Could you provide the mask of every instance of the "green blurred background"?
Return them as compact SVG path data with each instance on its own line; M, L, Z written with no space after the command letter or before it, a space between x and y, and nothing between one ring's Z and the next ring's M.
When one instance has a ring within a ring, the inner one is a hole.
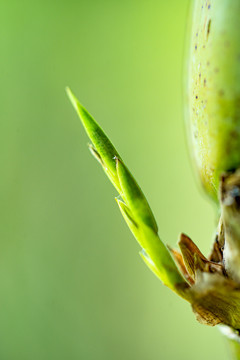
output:
M65 86L69 85L87 108L101 124L138 180L149 200L158 222L162 239L174 247L182 230L193 238L204 252L208 253L214 229L214 215L212 206L201 193L195 183L186 147L183 114L183 76L184 52L189 0L126 0L10 1L3 0L0 4L1 87L0 158L1 173L0 182L0 360L78 360L115 360L222 359L227 357L226 345L218 330L198 324L188 305L160 283L144 264L138 254L139 248L120 215L114 199L116 193L98 165L91 157L86 146L88 140L65 93Z

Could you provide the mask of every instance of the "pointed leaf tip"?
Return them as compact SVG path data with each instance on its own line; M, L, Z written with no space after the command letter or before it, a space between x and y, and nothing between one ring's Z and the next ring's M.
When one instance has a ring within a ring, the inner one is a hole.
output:
M104 166L104 164L100 155L96 150L92 144L88 144L88 147L90 152L97 161L103 166Z
M137 183L127 168L122 161L117 151L101 128L88 112L79 102L70 89L66 88L67 94L79 117L93 145L90 150L94 156L101 164L105 172L123 199L123 201L118 198L116 200L119 206L121 212L127 224L139 243L146 253L145 259L155 272L166 285L178 293L182 296L185 288L186 284L179 272L170 254L157 235L157 225L151 210L145 197Z
M115 148L104 132L98 124L88 112L81 104L69 88L66 88L67 94L81 121L84 127L86 132L92 143L95 151L95 155L98 154L101 159L104 170L111 181L118 191L120 191L120 187L117 175L115 157L120 158L120 156Z
M121 199L117 198L115 198L116 201L125 220L131 231L133 232L134 236L136 236L136 232L135 234L136 229L138 229L138 225L136 221L134 220L133 215L130 210L125 203Z
M78 101L74 94L72 92L70 88L68 87L66 87L66 92L68 96L68 97L76 111L78 111L77 103Z

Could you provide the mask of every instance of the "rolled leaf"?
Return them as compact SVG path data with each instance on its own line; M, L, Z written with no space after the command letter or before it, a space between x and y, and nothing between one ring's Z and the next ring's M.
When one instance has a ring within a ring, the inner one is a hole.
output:
M121 212L127 224L130 229L143 250L139 253L142 258L147 265L160 280L168 287L179 295L189 301L189 296L187 290L189 286L185 280L181 275L174 261L166 247L155 232L150 228L143 223L137 223L134 218L134 216L129 208L120 200L116 199L119 206Z
M120 184L123 194L122 194L128 206L131 210L135 218L140 221L144 223L151 228L157 233L158 229L156 221L154 217L151 209L141 189L132 175L128 169L125 165L121 160L117 158L116 160L117 166L117 173Z
M117 189L123 200L116 199L122 214L127 224L140 245L143 249L141 256L154 273L159 277L164 284L186 299L188 298L188 294L187 290L189 286L181 275L168 250L159 238L157 234L158 229L155 219L148 203L142 191L110 141L98 124L80 103L69 89L67 90L68 95L77 112L88 135L93 144L89 146L91 152L101 165L111 181Z
M117 151L101 128L98 124L88 112L81 104L69 88L66 89L66 90L70 100L72 103L88 135L94 146L94 151L97 153L102 164L105 172L119 192L121 191L117 175L115 158L121 158Z

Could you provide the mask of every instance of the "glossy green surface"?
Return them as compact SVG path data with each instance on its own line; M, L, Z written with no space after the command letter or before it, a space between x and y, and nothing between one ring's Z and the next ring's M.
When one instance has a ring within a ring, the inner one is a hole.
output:
M119 195L116 199L122 214L127 224L142 248L141 255L144 260L150 268L160 279L163 283L184 298L188 298L186 290L189 286L181 275L168 250L157 234L158 230L156 221L147 200L140 187L114 147L109 139L100 126L80 103L70 89L67 87L67 93L72 104L75 109L86 132L93 145L89 147L91 152L101 165L107 176L118 191Z
M210 0L206 1L200 0L195 0L193 7L193 18L192 33L190 43L190 57L188 81L189 85L189 116L191 144L194 148L194 156L199 174L206 189L214 199L217 199L221 173L238 168L240 164L240 39L240 28L239 24L240 0Z

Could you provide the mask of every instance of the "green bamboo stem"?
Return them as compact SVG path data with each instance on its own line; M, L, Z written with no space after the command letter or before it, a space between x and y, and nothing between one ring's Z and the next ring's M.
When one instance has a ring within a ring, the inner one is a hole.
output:
M240 144L240 133L239 129L240 117L239 108L240 86L240 63L238 57L240 50L239 36L240 32L239 22L240 6L240 0L193 0L190 18L192 22L190 34L188 64L188 127L191 150L194 154L195 165L200 179L206 191L221 209L221 220L223 224L223 242L220 247L218 241L216 246L220 256L213 255L212 260L223 265L225 280L218 284L216 280L215 288L208 297L201 298L201 304L210 310L219 319L221 324L229 325L221 327L229 345L231 359L240 359L240 339L238 332L240 321L240 300L239 296L240 280L240 175ZM208 283L201 284L202 294L206 291ZM206 300L211 301L211 296L217 300L209 305ZM221 299L221 305L218 299L219 295Z
M228 338L229 349L230 347L230 353L233 360L240 360L240 343L237 342L233 340L229 340Z

